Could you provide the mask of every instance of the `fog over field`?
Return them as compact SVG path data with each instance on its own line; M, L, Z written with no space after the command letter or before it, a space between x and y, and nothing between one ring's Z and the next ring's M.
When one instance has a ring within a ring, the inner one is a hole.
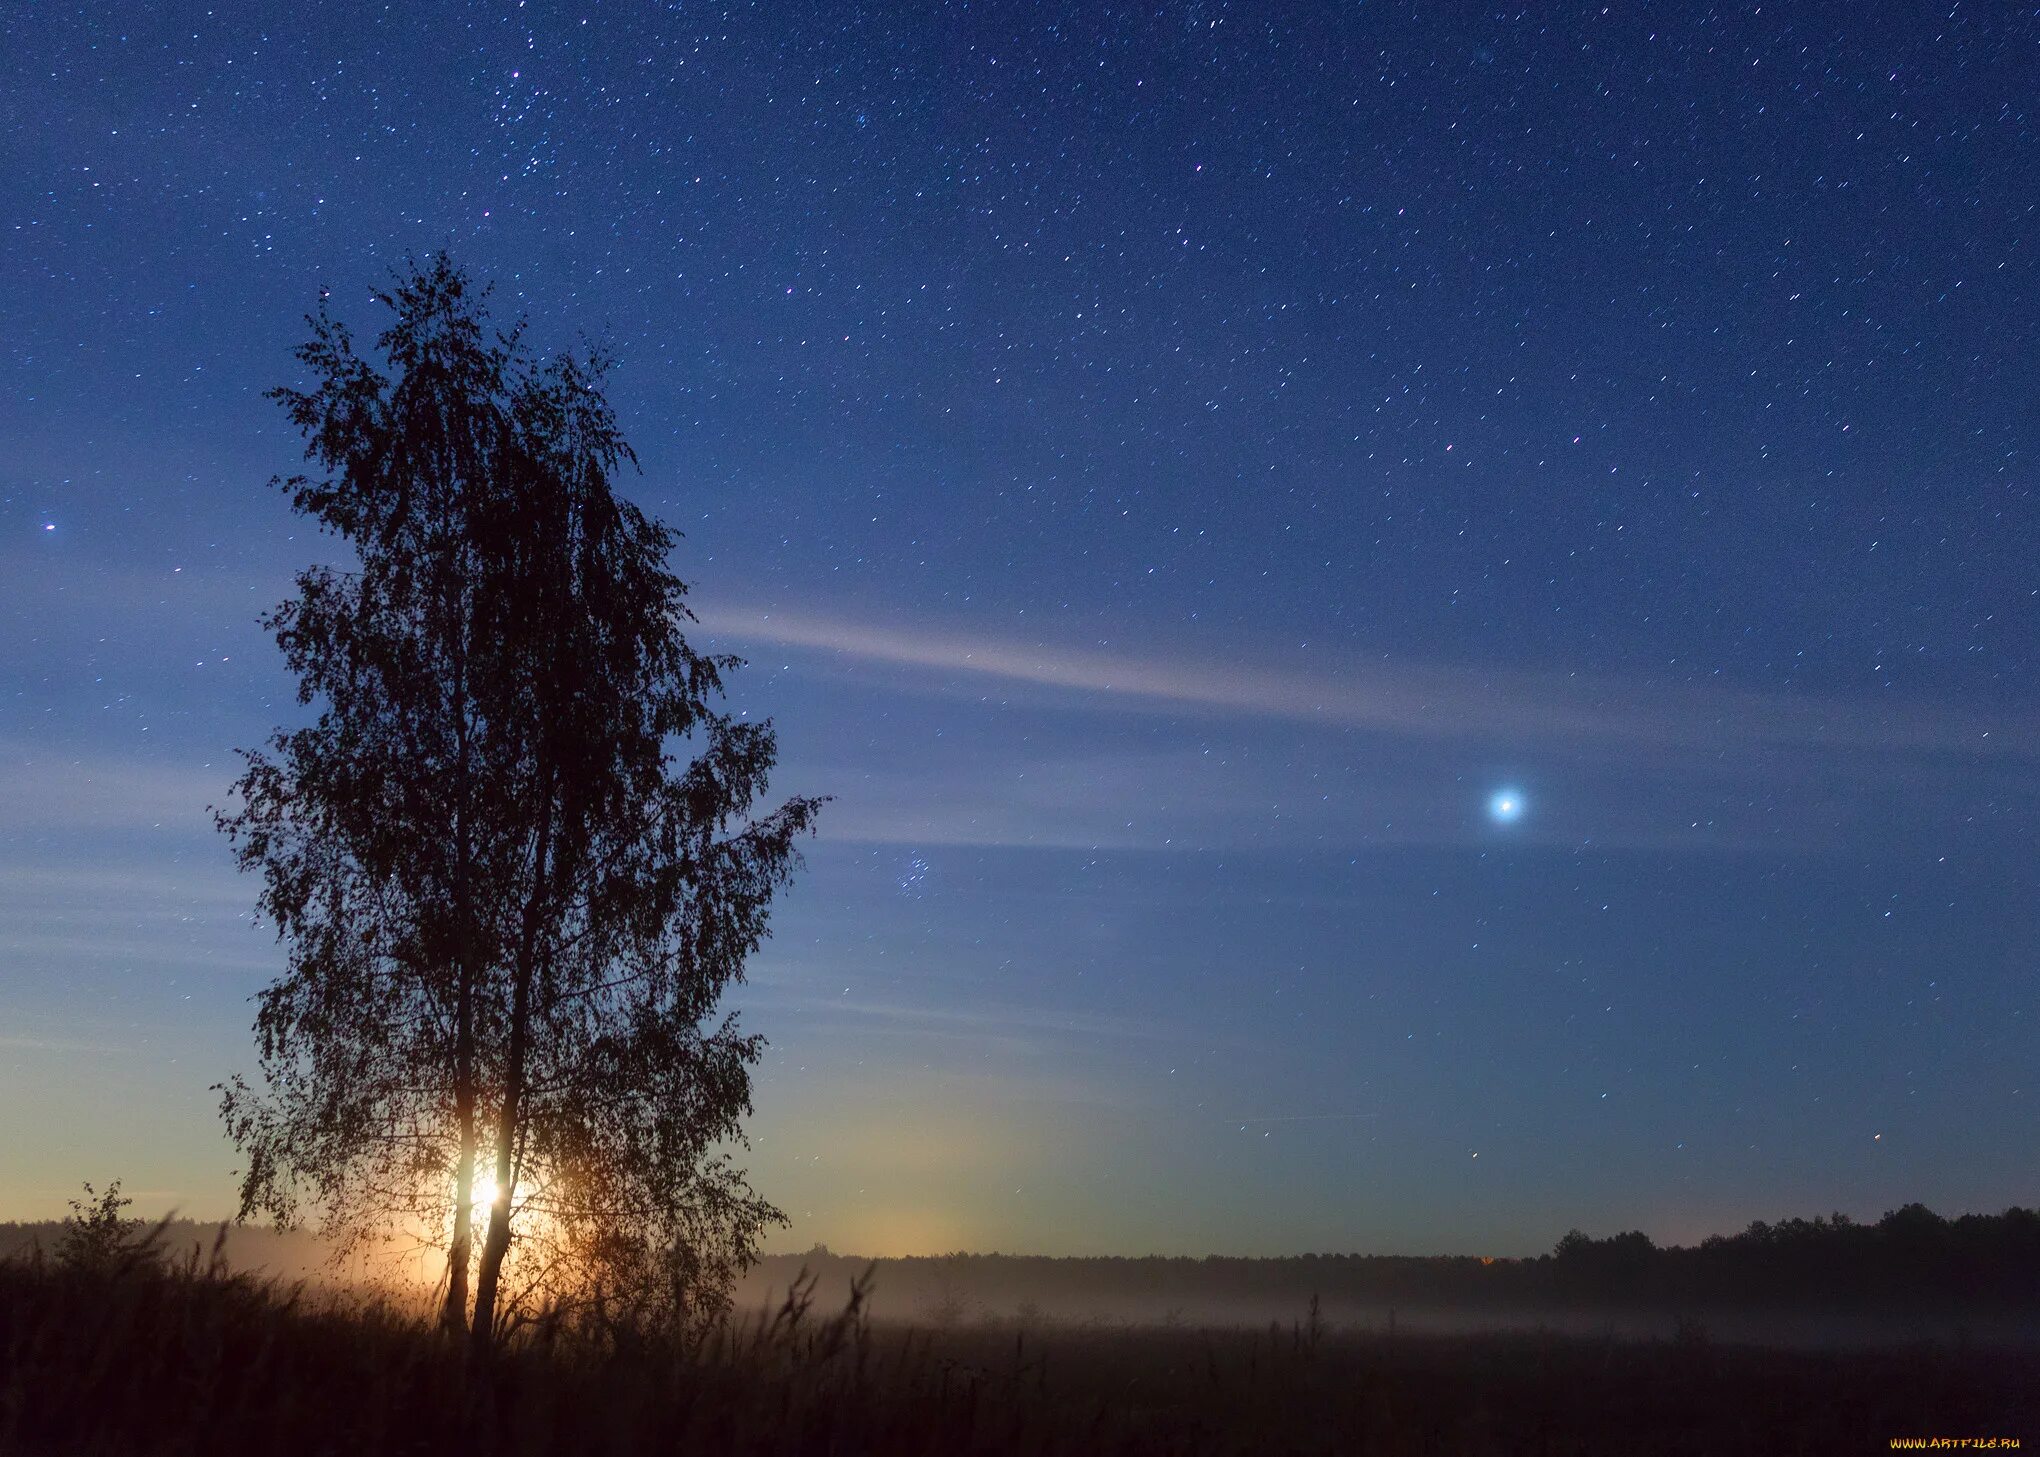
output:
M1691 1249L1656 1249L1636 1235L1564 1245L1556 1255L1523 1260L1335 1254L1265 1259L1079 1258L970 1254L869 1259L827 1250L765 1255L738 1280L732 1292L736 1316L769 1318L798 1289L818 1312L842 1309L860 1280L871 1319L937 1333L979 1329L1038 1335L1056 1329L1317 1329L1406 1338L1516 1332L1648 1342L1697 1340L1796 1349L1846 1349L1950 1342L2040 1349L2040 1219L2027 1211L1951 1220L1907 1209L1873 1225L1794 1221ZM209 1259L217 1248L230 1267L318 1293L368 1290L428 1305L437 1257L428 1249L402 1244L336 1264L315 1234L178 1221L165 1224L161 1244L170 1261ZM61 1224L0 1224L0 1259L57 1246ZM1763 1248L1791 1247L1802 1245L1799 1276L1779 1279L1757 1263ZM1835 1250L1853 1241L1853 1258Z

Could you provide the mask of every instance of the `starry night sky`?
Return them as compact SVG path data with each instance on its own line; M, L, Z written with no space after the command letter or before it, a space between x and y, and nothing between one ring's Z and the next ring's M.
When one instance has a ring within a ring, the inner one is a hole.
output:
M253 1063L247 999L282 963L209 822L243 747L300 711L257 618L305 562L336 558L265 483L298 465L298 441L260 391L285 381L319 287L365 333L393 264L447 246L547 348L597 338L621 359L611 396L644 462L629 491L681 527L703 642L747 655L733 698L781 725L780 791L837 795L736 1006L767 1036L750 1169L794 1221L775 1248L1078 1252L1537 1251L1570 1225L1683 1240L1780 1214L2040 1203L2040 690L2031 679L2040 631L2040 16L2011 6L1705 6L533 4L7 8L0 34L0 1218L58 1214L80 1180L123 1177L143 1207L225 1213L233 1184L208 1085Z

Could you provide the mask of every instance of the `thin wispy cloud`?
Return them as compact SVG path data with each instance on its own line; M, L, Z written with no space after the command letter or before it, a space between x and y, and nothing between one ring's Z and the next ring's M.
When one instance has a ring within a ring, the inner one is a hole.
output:
M699 611L701 629L739 645L823 652L848 662L950 677L976 677L1089 697L1101 703L1268 718L1432 740L1545 741L1724 751L1752 747L1940 752L1989 757L2040 758L2040 722L1992 719L1953 709L1781 693L1756 693L1723 685L1348 659L1310 671L1172 652L1151 654L999 639L989 635L895 627L798 612L708 608Z
M132 1049L123 1045L61 1037L47 1037L32 1035L0 1034L0 1052L24 1052L69 1055L113 1055L129 1053Z
M212 832L208 805L226 802L241 765L227 752L199 762L105 752L84 752L17 741L0 741L0 834L37 830L145 829L152 828Z
M1216 1121L1244 1125L1332 1121L1375 1121L1384 1116L1377 1112L1322 1112L1315 1113L1256 1116L1239 1116L1221 1117Z
M921 847L966 845L1069 850L1278 850L1490 845L1495 841L1478 775L1470 780L1455 745L1427 740L1390 742L1355 755L1332 745L1286 745L1275 754L1176 746L1067 751L1050 745L1001 746L994 757L961 734L907 763L872 769L830 759L788 765L789 777L834 785L837 798L821 830L824 840ZM1874 820L1958 814L1996 784L2027 771L2023 765L1995 765L1963 775L1921 776L1917 793L1899 798L1880 792L1877 763L1806 766L1782 750L1747 755L1731 767L1707 756L1599 754L1584 764L1556 755L1535 771L1536 813L1509 833L1515 843L1677 851L1759 849L1770 853L1819 851Z
M928 1038L1056 1046L1075 1038L1100 1041L1179 1042L1195 1040L1185 1029L1151 1017L1117 1016L1081 1011L1001 1003L972 1009L855 999L810 997L778 1003L778 1010L790 1019L814 1023L855 1022L872 1031Z

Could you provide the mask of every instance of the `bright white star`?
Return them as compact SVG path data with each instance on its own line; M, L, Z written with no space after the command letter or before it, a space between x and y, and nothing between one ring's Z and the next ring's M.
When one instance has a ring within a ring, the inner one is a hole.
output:
M1490 797L1488 808L1491 819L1500 824L1508 824L1516 821L1522 816L1525 806L1523 797L1519 791L1512 789L1500 789Z

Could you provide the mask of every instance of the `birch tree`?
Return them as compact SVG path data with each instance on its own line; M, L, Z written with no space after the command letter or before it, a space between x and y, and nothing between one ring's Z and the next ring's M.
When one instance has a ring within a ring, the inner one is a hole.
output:
M316 472L279 481L295 508L341 541L349 559L300 573L295 596L267 617L310 719L252 752L220 824L288 953L285 972L257 997L258 1078L222 1084L222 1116L244 1159L240 1213L292 1224L312 1213L343 1247L407 1226L445 1242L444 1322L485 1351L521 1308L595 1298L667 1317L713 1315L776 1213L734 1166L760 1045L721 1004L761 941L820 800L763 801L777 749L772 727L723 708L724 677L740 663L690 647L685 585L668 566L678 535L614 492L613 476L635 462L603 393L605 360L593 354L535 359L519 331L493 332L483 296L442 254L377 296L392 316L371 360L322 303L299 355L311 384L272 392L302 434Z

